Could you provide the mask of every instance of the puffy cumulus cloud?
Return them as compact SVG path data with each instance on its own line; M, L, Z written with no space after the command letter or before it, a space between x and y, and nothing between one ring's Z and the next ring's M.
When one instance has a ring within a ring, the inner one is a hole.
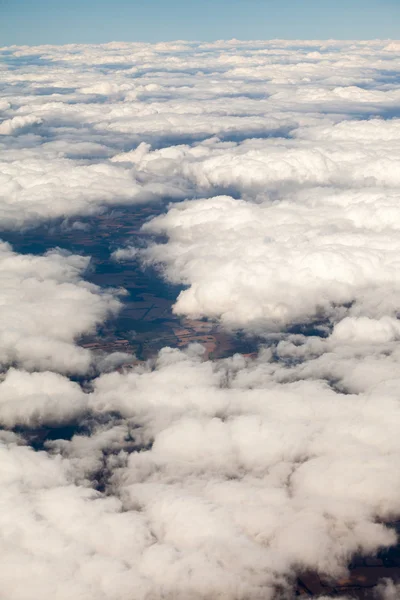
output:
M379 143L398 140L400 127L400 119L394 118L388 120L384 120L380 118L374 118L367 120L343 121L332 126L317 126L305 128L301 128L293 132L294 137L302 139L340 141L356 141L362 144L366 142L375 142Z
M86 398L79 385L58 374L49 372L33 373L10 369L0 383L0 421L2 425L11 428L17 426L37 427L46 424L54 424L58 425L76 420L84 415L86 408Z
M313 379L318 378L326 380L334 387L343 391L357 394L372 390L376 393L386 394L396 389L400 357L398 343L398 338L389 340L379 327L385 328L385 324L379 322L365 323L364 318L354 324L353 319L345 319L333 328L333 333L324 340L316 336L309 337L302 335L290 335L278 343L276 350L278 359L292 365L291 372L282 371L282 381L298 377L306 379ZM363 335L351 337L352 330L356 326ZM337 327L347 334L342 338L334 334ZM366 334L373 326L373 334L367 339ZM379 335L374 337L377 330Z
M399 119L387 121L374 119L370 121L346 122L316 126L308 124L293 131L290 139L248 139L241 142L222 142L217 138L207 140L194 146L184 145L164 148L153 151L143 145L135 151L118 155L113 158L113 162L128 161L139 169L145 181L161 175L168 179L174 187L180 186L183 190L193 188L199 193L210 195L217 190L238 194L251 199L263 199L267 193L276 198L285 198L300 188L314 188L318 186L331 186L336 188L369 189L375 187L399 189L400 181L396 166L400 156L400 146L398 141Z
M144 226L147 231L168 234L167 244L156 244L141 252L145 260L163 264L166 277L176 283L185 283L188 287L179 296L174 308L178 314L219 318L227 326L263 332L316 318L329 317L335 321L342 318L345 305L354 319L339 323L333 334L336 338L357 338L360 342L370 336L397 339L399 330L396 318L400 285L398 274L399 231L398 194L380 201L381 195L374 192L358 213L357 208L363 198L355 194L333 194L321 189L313 197L300 193L291 200L258 204L222 197L180 203Z
M121 305L115 293L102 290L96 286L86 282L81 278L90 260L86 257L68 254L59 250L50 251L43 256L16 254L8 244L2 243L0 247L0 302L1 306L0 327L0 363L4 366L8 364L17 364L27 369L52 369L56 371L85 373L91 364L91 355L89 351L76 345L76 340L85 333L92 332L108 315L116 312Z
M111 255L112 259L118 262L122 261L131 260L136 258L138 254L138 249L132 246L128 246L130 247L123 248L119 248L113 252L112 253Z
M81 213L93 213L105 204L146 201L163 196L177 198L198 196L210 187L234 188L252 192L253 187L281 187L285 181L344 185L352 179L359 181L369 177L381 182L389 170L397 183L394 152L391 165L379 148L359 151L356 138L352 148L314 147L311 137L322 130L322 140L326 142L325 128L342 124L353 117L396 116L400 91L396 77L400 64L393 44L382 42L235 42L189 43L84 45L21 47L0 50L6 57L2 71L2 86L0 155L3 211L0 226L12 227L37 220ZM216 136L233 147L212 148L209 155L197 149L167 151L139 161L128 152L144 142L157 149L185 142L195 143ZM289 142L239 145L248 138L291 137L297 137Z
M91 599L108 598L122 599L132 597L132 589L138 598L145 598L150 586L148 576L133 569L140 557L152 545L152 538L141 515L136 512L124 512L120 501L116 498L105 498L93 490L74 484L72 462L43 452L34 453L31 449L8 442L0 445L1 458L0 479L3 491L2 498L0 549L4 559L0 568L3 593L10 598L22 600L30 598L34 595L48 599L56 597L66 599L73 596Z
M2 209L0 223L2 228L19 227L49 219L72 216L78 214L94 214L102 205L119 204L149 200L158 196L150 190L145 191L137 184L131 170L105 163L81 164L74 160L64 156L58 144L54 147L47 148L45 144L39 148L7 152L2 161L0 179L2 189L0 199ZM76 145L74 152L92 153L95 149L91 146Z
M375 598L379 600L397 600L400 595L400 586L393 583L393 581L387 579L382 581L380 585L378 586L375 594Z
M11 437L3 441L0 475L5 493L1 542L5 559L0 566L2 585L9 599L30 599L33 590L45 600L70 595L72 580L74 592L90 600L101 598L129 600L134 589L136 598L200 599L291 598L295 574L311 568L330 576L344 575L351 554L373 552L396 541L394 532L381 523L400 514L400 481L396 470L400 449L396 426L399 410L396 390L380 393L342 394L321 380L298 378L283 382L283 370L288 376L291 369L276 362L272 352L266 350L253 360L239 355L220 361L202 361L201 348L193 346L185 352L164 348L155 360L126 372L106 374L97 379L87 401L94 425L89 435L48 443L46 452L35 453ZM18 564L29 576L30 586L16 580L10 564ZM11 374L8 395L24 385ZM37 394L48 394L44 380L33 383ZM38 414L48 413L45 402L36 404ZM52 383L67 396L73 391ZM109 415L115 415L107 425L100 425Z
M174 307L178 314L215 319L225 327L263 334L266 346L252 357L237 355L221 360L207 361L197 345L183 352L166 347L151 361L115 371L125 354L103 355L97 364L107 372L83 387L64 374L87 374L93 358L77 341L119 308L118 295L83 281L88 259L57 250L38 256L17 254L6 244L0 245L0 362L4 372L0 380L1 586L8 600L84 598L90 600L271 600L292 598L295 577L308 569L330 577L343 576L352 555L373 553L396 542L395 530L386 525L400 517L399 437L399 257L400 199L398 120L400 62L396 42L243 42L235 41L207 44L184 42L0 49L8 58L2 70L0 141L1 183L0 228L23 227L43 220L94 213L106 205L137 203L157 198L186 199L146 224L144 232L166 236L166 242L115 250L114 260L138 259L160 266L166 279L186 285ZM389 600L399 592L390 580L376 592Z
M17 116L11 119L3 121L0 125L0 135L9 135L14 132L18 130L22 130L41 123L42 122L39 118L32 115L28 116Z

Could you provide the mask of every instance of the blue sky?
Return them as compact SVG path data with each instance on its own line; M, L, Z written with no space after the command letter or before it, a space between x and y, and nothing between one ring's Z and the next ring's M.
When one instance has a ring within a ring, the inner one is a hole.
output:
M400 0L186 0L0 0L0 45L29 44L97 43L111 41L152 41L183 39L211 40L236 38L241 39L269 39L273 38L324 39L328 38L351 39L400 38Z

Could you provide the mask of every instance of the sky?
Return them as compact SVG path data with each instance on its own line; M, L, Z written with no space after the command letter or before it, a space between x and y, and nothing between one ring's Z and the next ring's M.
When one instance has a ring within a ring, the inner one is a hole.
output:
M0 0L0 43L4 45L26 45L84 43L98 43L114 41L140 41L151 42L184 39L211 41L219 39L329 39L397 39L400 19L400 3L396 0L289 0L151 0L145 2L133 0L68 0L61 2L54 0Z

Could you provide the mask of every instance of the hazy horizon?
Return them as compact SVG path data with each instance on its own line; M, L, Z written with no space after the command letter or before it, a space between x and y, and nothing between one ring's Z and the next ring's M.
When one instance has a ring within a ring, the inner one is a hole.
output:
M33 3L28 0L1 0L0 5L0 36L2 45L30 45L80 43L105 43L113 41L143 41L154 42L186 39L208 41L234 38L247 40L286 39L386 39L398 37L398 24L400 20L400 6L397 2L372 0L338 0L334 3L329 0L307 0L301 3L296 0L230 0L169 0L150 0L146 2L127 0L88 0L84 2L73 0L56 3L49 0L39 0Z

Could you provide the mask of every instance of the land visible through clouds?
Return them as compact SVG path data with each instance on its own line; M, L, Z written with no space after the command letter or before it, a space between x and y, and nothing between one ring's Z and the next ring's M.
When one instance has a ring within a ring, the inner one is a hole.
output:
M123 288L129 293L124 299L124 305L117 317L104 324L97 333L80 341L83 347L107 352L122 351L132 353L141 361L151 357L164 346L183 347L193 342L201 343L205 349L205 356L220 358L236 352L251 352L256 350L256 342L241 336L225 333L217 324L204 320L182 318L172 313L171 307L182 287L170 285L153 269L146 269L136 259L121 263L111 257L113 249L129 243L144 245L150 237L140 230L144 222L164 210L164 205L158 202L155 206L132 209L121 207L94 217L81 219L73 225L66 223L55 223L19 233L13 232L1 232L2 238L10 242L17 251L25 253L41 253L58 245L71 252L91 256L91 262L85 278L102 287Z
M149 272L136 260L120 263L111 257L113 249L133 243L143 247L148 236L140 229L144 223L166 209L161 202L154 206L131 209L121 207L94 217L81 219L73 225L66 223L56 223L21 233L2 232L3 239L10 241L18 252L42 252L58 244L72 252L91 255L91 264L86 278L103 287L125 288L129 293L129 297L124 299L124 307L117 317L110 320L93 336L80 342L86 348L108 352L123 351L135 355L122 364L124 368L153 357L163 346L184 347L191 343L200 343L205 349L204 358L223 358L238 352L250 355L256 352L260 340L226 333L215 323L178 317L172 313L171 307L182 287L169 285L154 270ZM400 578L400 545L373 556L356 556L348 565L349 571L348 575L336 580L314 572L308 572L300 575L295 586L295 597L318 597L322 594L337 597L345 593L352 598L366 599L373 598L373 591L382 579L390 578L396 581ZM25 432L33 447L44 448L47 441L65 436L69 438L80 431L79 426L35 429ZM304 326L303 330L313 334L316 329ZM391 525L397 528L399 524L395 523Z

